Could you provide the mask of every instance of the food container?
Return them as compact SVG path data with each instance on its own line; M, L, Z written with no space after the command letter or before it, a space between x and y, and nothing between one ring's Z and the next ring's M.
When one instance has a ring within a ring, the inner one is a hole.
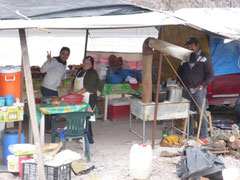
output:
M72 94L68 95L62 96L62 101L67 104L80 104L82 101L84 97L83 95L77 94Z
M117 84L122 83L123 79L123 77L119 75L107 75L107 79L108 83L115 84Z
M181 102L182 100L182 87L178 86L174 84L175 85L170 85L168 86L167 95L167 100L170 102Z
M119 75L120 75L124 78L122 79L126 79L127 76L135 77L135 73L136 74L134 70L126 69L119 69L118 74Z

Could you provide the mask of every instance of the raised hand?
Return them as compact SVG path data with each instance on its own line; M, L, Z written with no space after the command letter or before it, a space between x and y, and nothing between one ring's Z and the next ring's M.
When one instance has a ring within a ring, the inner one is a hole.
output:
M51 60L52 56L51 55L51 50L49 53L47 50L47 60Z

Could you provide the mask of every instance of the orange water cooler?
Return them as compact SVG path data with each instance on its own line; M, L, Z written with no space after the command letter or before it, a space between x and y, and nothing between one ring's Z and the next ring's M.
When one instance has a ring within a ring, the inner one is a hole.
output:
M2 66L4 67L0 67L0 85L1 83L0 90L0 96L10 95L14 95L15 99L18 98L20 98L21 80L21 67L19 66Z

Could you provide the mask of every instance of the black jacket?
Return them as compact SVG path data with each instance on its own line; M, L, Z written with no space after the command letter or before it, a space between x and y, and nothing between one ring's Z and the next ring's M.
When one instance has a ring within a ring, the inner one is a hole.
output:
M200 51L197 56L197 61L195 64L192 69L190 69L189 62L183 62L179 67L177 71L178 74L187 88L196 88L202 85L205 87L209 85L214 78L214 74L211 57L203 52L201 51ZM177 81L179 81L180 82L178 78Z

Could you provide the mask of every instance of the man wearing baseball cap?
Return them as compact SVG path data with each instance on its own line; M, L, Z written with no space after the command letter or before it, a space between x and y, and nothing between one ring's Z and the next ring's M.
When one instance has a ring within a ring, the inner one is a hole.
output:
M183 92L183 97L190 101L190 111L197 111L198 115L198 122L199 122L203 100L206 96L206 88L211 82L214 78L214 74L211 57L205 53L200 50L198 41L196 37L191 37L186 41L185 46L190 50L194 52L191 54L188 62L183 62L179 67L177 72L180 78L181 78L182 82L178 79L177 80L177 85L182 85L183 82L188 90L184 89ZM204 114L200 131L200 139L204 139L208 137L208 123L206 117L207 117L206 108L206 104L203 112ZM194 135L194 119L191 114L190 119L189 128L189 135ZM198 105L197 107L196 102Z

